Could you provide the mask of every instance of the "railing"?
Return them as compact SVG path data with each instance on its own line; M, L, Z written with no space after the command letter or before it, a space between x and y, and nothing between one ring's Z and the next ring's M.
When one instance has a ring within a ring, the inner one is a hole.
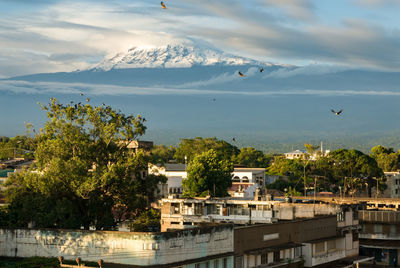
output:
M360 210L358 213L360 223L361 222L372 222L391 223L400 223L400 211L376 211Z

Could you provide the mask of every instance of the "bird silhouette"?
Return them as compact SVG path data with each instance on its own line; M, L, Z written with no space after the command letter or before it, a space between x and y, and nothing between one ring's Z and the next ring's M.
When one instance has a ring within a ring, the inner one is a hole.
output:
M144 117L142 121L145 122L147 121Z
M86 97L86 102L89 102L90 100L89 96L87 99Z
M341 114L343 110L342 109L338 111L333 111L335 110L331 109L332 110L330 111L336 115L340 115Z
M80 96L83 96L85 94L81 93L80 92Z
M238 73L240 77L245 77L245 75L239 71Z
M236 142L236 139L234 138L231 139L233 140L231 141Z
M160 2L162 3L160 3L163 9L167 9L167 8L163 1Z
M261 68L259 70L260 72L264 72L262 71L265 69Z

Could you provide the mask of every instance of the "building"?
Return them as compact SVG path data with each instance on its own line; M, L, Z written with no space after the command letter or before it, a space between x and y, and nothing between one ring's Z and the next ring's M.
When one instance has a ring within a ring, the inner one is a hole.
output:
M390 198L399 198L400 196L400 172L384 172L384 174L387 180L386 181L387 188L384 193L384 196Z
M186 166L185 164L171 163L166 163L165 166L160 166L149 164L149 173L152 174L163 175L167 177L167 186L163 192L163 196L165 197L169 195L173 195L180 198L183 192L182 181L187 178Z
M232 187L227 191L233 196L238 197L253 198L257 187L262 189L265 184L265 168L234 168L234 172L232 174ZM167 192L164 192L163 196L172 195L175 197L180 198L183 192L182 181L187 178L187 174L186 170L187 166L186 164L172 163L167 163L163 166L149 165L149 174L157 174L164 175L168 178L167 185Z
M266 175L265 174L266 168L253 168L235 167L232 176L232 185L228 191L229 194L234 197L241 197L253 199L256 193L257 189L263 189L265 186Z
M359 217L361 226L361 230L359 235L360 241L360 252L364 255L374 257L377 264L386 265L394 265L394 259L398 260L400 256L400 201L397 199L387 199L377 200L375 199L365 203L364 208L359 210Z
M128 142L127 143L127 148L134 151L135 153L140 149L141 149L146 152L149 152L153 147L153 142L151 141L145 141L133 140Z
M330 152L330 150L324 150L322 149L315 151L311 156L308 152L299 150L291 151L293 152L284 153L285 158L288 159L302 159L317 160L321 155L323 156L327 156Z
M230 223L235 224L235 264L237 268L258 267L285 267L290 263L294 268L295 263L304 262L305 267L313 267L358 256L359 245L358 240L358 234L359 226L356 208L350 205L329 204L319 203L314 204L300 203L289 203L271 200L259 201L235 198L197 199L162 199L161 214L162 231L188 229L203 225L221 223Z
M304 159L306 155L306 151L296 150L291 152L285 153L284 154L285 158L288 159Z
M205 267L214 268L234 268L234 230L233 225L225 224L224 225L200 227L188 230L183 230L160 233L148 233L105 231L68 230L46 229L0 229L0 256L17 257L32 257L36 256L47 257L55 257L62 256L67 260L74 260L79 257L84 262L89 261L96 262L102 258L105 267L125 267L192 268Z

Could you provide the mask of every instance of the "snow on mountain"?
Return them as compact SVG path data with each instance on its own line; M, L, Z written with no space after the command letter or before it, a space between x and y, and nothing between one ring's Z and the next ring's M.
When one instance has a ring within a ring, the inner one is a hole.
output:
M229 65L255 65L270 66L270 63L263 63L247 58L232 55L210 47L194 45L180 44L172 44L154 48L148 48L134 47L125 52L119 53L110 59L105 60L99 64L94 68L95 70L108 71L112 69L143 68L182 68L196 66Z

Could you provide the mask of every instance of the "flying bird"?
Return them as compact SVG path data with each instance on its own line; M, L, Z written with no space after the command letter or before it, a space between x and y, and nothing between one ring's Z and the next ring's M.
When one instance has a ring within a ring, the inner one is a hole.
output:
M147 121L144 117L142 121L145 122Z
M161 5L163 9L167 9L167 8L163 1L161 1Z
M90 100L89 96L87 99L86 97L86 102L89 102Z
M342 109L338 111L333 111L335 110L331 109L332 110L330 111L336 115L340 115L341 114L343 110Z
M80 92L80 96L83 96L85 94L81 93Z
M261 68L259 70L260 72L264 72L262 71L265 69Z
M233 140L231 141L236 142L236 139L234 138L231 139Z
M240 77L245 77L245 75L239 71L238 73Z

